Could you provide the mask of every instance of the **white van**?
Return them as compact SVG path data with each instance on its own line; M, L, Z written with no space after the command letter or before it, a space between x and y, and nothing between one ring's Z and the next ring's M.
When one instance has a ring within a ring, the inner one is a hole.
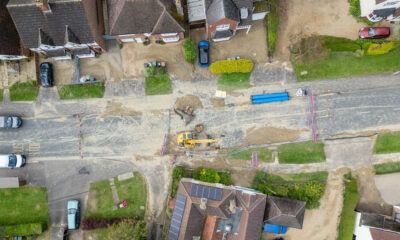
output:
M22 123L22 119L20 117L14 116L0 116L0 128L17 128L21 127Z
M0 168L18 168L23 167L26 163L26 158L24 155L12 154L8 154L6 155L0 155Z

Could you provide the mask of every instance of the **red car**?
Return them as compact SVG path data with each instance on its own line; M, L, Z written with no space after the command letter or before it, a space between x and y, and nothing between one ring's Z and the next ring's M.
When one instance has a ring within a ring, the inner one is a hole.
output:
M359 30L359 38L366 39L373 39L386 38L390 36L390 28L388 27L364 27Z

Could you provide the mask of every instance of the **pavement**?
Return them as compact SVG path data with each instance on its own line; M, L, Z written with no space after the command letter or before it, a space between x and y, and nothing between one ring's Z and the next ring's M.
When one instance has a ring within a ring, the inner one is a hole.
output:
M391 173L393 174L376 175L374 178L376 186L380 193L380 194L384 200L388 203L392 205L400 205L400 187L397 183L400 178L400 173Z

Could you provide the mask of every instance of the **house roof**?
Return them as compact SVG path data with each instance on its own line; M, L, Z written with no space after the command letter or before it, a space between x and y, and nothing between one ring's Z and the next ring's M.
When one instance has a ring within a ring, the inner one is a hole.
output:
M70 0L49 0L49 4L51 12L45 14L40 8L36 6L36 0L10 0L7 6L23 43L26 48L36 48L42 43L58 46L63 46L66 42L66 27L67 25L70 33L79 38L78 42L86 43L90 43L94 42L94 38L90 29L84 5L82 1Z
M306 203L302 201L295 200L270 196L267 199L267 204L266 204L264 220L267 223L275 224L283 226L291 227L301 229L303 224Z
M0 38L0 55L21 55L20 40L17 30L16 29L13 21L6 7L7 3L7 0L2 0L4 1L0 1L0 33L1 31Z
M397 8L382 8L384 9L380 9L374 10L374 12L375 14L380 17L385 18L395 13L396 9Z
M109 34L114 35L149 33L157 34L162 33L172 33L183 32L184 30L170 14L163 3L158 0L108 0Z
M373 240L400 240L400 232L392 232L379 229L371 228L369 229Z
M185 208L182 214L182 219L180 225L179 236L175 238L171 236L167 239L192 239L196 236L203 236L204 239L222 239L221 231L228 231L227 240L252 239L259 239L261 232L261 228L266 200L266 195L259 193L250 191L250 189L245 189L234 187L229 187L221 185L211 184L195 181L191 179L182 179L178 188L177 195L187 197ZM207 199L206 205L206 209L200 209L201 200L201 196L197 195L195 197L191 189L195 185L202 187L210 188L204 191L220 191L221 195L220 201L215 198ZM236 209L235 213L229 210L230 202L235 203Z
M239 22L240 18L239 10L238 8L232 0L213 0L208 7L206 5L206 16L208 25L211 25L220 20L226 18Z

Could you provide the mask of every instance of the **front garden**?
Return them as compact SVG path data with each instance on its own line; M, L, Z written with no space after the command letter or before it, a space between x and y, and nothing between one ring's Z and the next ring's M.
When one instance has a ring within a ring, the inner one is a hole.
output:
M30 80L32 81L24 82L17 82L10 86L10 101L34 101L37 97L39 92L39 88L34 80Z
M167 73L166 67L160 65L160 62L155 61L151 61L150 63L149 61L149 66L146 66L144 71L145 79L145 94L148 95L159 95L168 94L172 93L171 83L169 75Z
M93 83L76 84L70 85L63 85L60 90L59 88L59 93L60 99L75 99L96 98L102 98L104 94L104 90L105 90L103 82L95 82Z
M324 162L326 159L324 149L324 144L321 142L300 142L298 143L293 143L280 145L278 148L279 163L284 164L302 164L313 163Z
M345 186L343 204L342 212L340 217L340 221L338 229L338 240L342 240L351 239L353 235L355 216L354 210L355 210L358 200L357 180L351 177L351 172L345 178Z

